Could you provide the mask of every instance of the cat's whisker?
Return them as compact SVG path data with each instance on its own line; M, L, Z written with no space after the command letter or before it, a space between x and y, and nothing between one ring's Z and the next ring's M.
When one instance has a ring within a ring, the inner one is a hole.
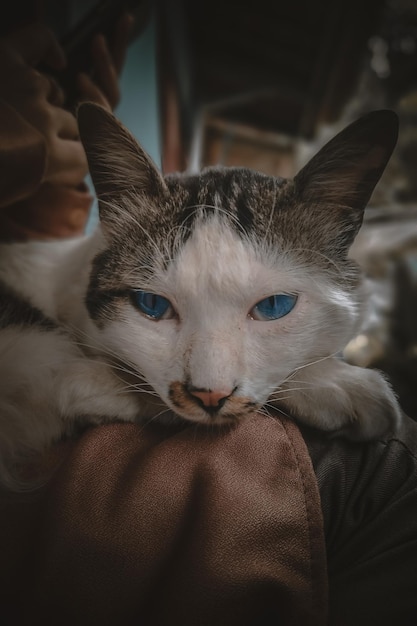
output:
M312 389L317 389L319 385L312 384L310 385L305 385L294 387L285 387L285 389L278 389L272 392L269 396L271 398L277 398L283 394L289 392L294 393L294 391L309 391ZM320 384L320 388L325 388L321 386Z
M115 353L111 351L100 348L99 352L95 354L98 356L106 357L105 360L106 364L115 371L119 371L137 378L145 383L147 382L144 376L134 369L133 362L130 369L128 362L125 366L120 362L120 356ZM92 363L97 362L97 358L84 353L83 356L84 360L92 362ZM83 347L87 347L90 349L96 348L96 346L80 342L76 342L76 345ZM115 362L110 360L111 358L115 358Z
M284 379L284 380L281 384L273 388L272 393L280 392L281 391L285 391L291 388L290 384L296 386L300 389L307 388L307 389L311 388L315 388L319 385L322 386L320 381L315 380L313 381L306 380L302 378L295 378L295 374L298 372L294 372Z
M292 417L288 414L280 407L275 406L266 404L262 408L258 410L258 413L270 421L275 422L276 422L276 413L280 413L282 415L287 418L292 419ZM267 409L271 408L271 412Z
M221 214L226 215L228 219L241 229L242 225L236 216L230 211L218 205L205 203L201 203L203 204L189 205L185 209L194 209L193 213L199 210L203 211L206 209L212 209ZM186 217L184 221L185 223L187 218Z
M155 393L154 393L149 390L145 389L139 389L128 387L124 387L126 388L118 388L115 392L116 395L131 394L135 394L146 395L151 396L155 398L159 398L159 396Z
M159 397L158 395L149 383L145 380L143 380L139 378L137 382L133 382L127 381L123 379L119 379L124 383L125 388L129 388L134 390L138 390L146 392L151 393L157 397Z
M123 215L124 228L126 225L126 221L130 222L145 235L147 243L151 245L157 257L160 257L160 247L156 241L152 238L150 233L135 216L133 211L128 211L125 207L110 201L101 199L101 203L106 205L107 209L111 209L114 215ZM126 198L126 204L129 200L135 207L135 194L130 194L131 198Z
M140 389L151 389L150 385L146 381L139 379L140 382L132 383L131 382L127 383L130 387Z
M154 422L157 421L163 416L167 414L172 413L171 409L169 407L165 407L167 408L164 408L156 414L148 418L141 423L141 427L139 431L140 433L148 426Z
M152 281L155 271L155 267L148 264L143 264L139 263L127 272L123 274L123 282L133 288L146 288ZM160 249L158 256L160 259L161 266L166 266L172 260L168 252L165 256Z
M273 222L276 209L276 205L277 189L275 185L274 190L274 195L273 199L271 203L271 208L269 213L269 217L267 225L264 236L262 242L262 247L265 248L267 247L267 240L270 233L272 224Z
M316 249L306 248L292 248L291 250L295 252L299 252L312 254L318 256L326 261L338 274L344 276L341 267L332 259L321 251Z
M173 263L178 253L181 249L184 233L182 229L182 224L172 226L168 232L166 237L163 243L164 249L164 253L163 257L165 260L167 266L171 263Z
M167 406L160 410L157 414L156 414L150 418L150 421L154 421L157 420L163 415L172 413L172 410L168 407Z
M267 409L267 403L255 411L259 414L260 414L269 419L274 419L273 416Z
M144 388L147 386L152 388L152 382L146 379L141 373L136 370L133 362L128 362L124 365L120 360L120 354L110 349L105 345L97 346L97 341L93 344L82 342L78 340L76 344L82 347L91 349L95 351L99 350L101 356L114 358L116 362L113 361L106 357L106 362L109 367L116 372L120 372L129 376L132 376L139 381L135 384L139 387L142 384ZM93 362L97 361L93 357L86 354L84 354L84 359ZM152 392L157 397L159 397L157 393L152 390ZM83 334L88 338L87 332ZM73 330L80 332L78 328ZM70 328L68 324L66 328Z
M135 389L142 392L146 392L158 397L159 396L152 388L149 382L141 375L127 368L115 364L107 360L106 359L106 364L108 367L116 372L121 372L138 379L138 382L134 383L129 383L118 377L119 380L123 380L126 389ZM51 360L44 364L44 368L50 368L51 365L59 366L61 363L61 359L57 359L55 362ZM75 357L66 357L66 364L69 365L72 363L76 364L79 363L80 359ZM83 363L91 362L93 364L97 364L97 359L86 356L82 356ZM39 363L39 367L41 367L43 363Z
M92 343L82 342L78 340L76 341L77 345L96 351L99 350L102 356L107 357L114 358L116 362L113 361L106 358L106 363L113 371L132 376L139 381L136 383L130 383L131 387L129 389L126 385L125 393L133 393L135 390L139 393L147 393L156 398L161 397L153 390L152 382L146 379L141 373L136 370L133 362L127 362L125 366L120 360L120 354L113 350L110 350L109 347L102 342L98 342L95 338L94 344ZM89 335L85 332L78 329L68 324L67 323L66 328L83 335L88 339ZM85 359L95 363L95 358L85 355Z
M165 243L167 254L170 260L183 245L184 228L192 215L197 213L200 211L202 212L206 209L214 209L217 213L224 214L241 229L241 225L237 217L231 212L219 206L203 203L202 204L186 205L183 210L187 212L187 214L179 224L173 226L167 235ZM168 247L174 231L176 233L173 239L172 245Z
M88 333L80 329L71 324L67 323L62 327L66 330L68 330L73 337L74 343L80 347L89 349L103 356L107 356L114 357L116 361L120 361L120 353L110 348L104 341L100 341L97 337L92 338ZM90 344L86 341L82 341L78 338L80 335L86 339L92 340ZM135 369L132 373L138 376L142 376ZM134 362L127 362L127 366L131 365L134 369ZM129 361L125 357L124 361Z
M268 403L267 403L263 406L271 408L274 412L278 412L279 413L285 417L289 419L293 419L292 416L282 409L282 407L280 407L272 405L268 405ZM273 415L270 415L271 418L273 418Z
M338 351L331 354L321 357L309 362L299 366L295 368L294 369L292 373L284 382L285 382L291 379L291 378L295 373L300 371L313 365L323 362L327 360L335 357L338 355Z
M284 395L286 396L282 396L275 400L283 401L286 400L291 399L291 395ZM270 403L272 402L268 401L269 402L265 403L265 406L271 406L269 407L276 406Z

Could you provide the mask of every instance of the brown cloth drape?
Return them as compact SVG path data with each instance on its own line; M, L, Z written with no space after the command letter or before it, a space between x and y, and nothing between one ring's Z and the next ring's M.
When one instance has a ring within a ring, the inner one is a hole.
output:
M193 426L181 428L113 424L87 431L76 445L70 444L64 461L42 494L3 497L0 510L0 600L2 625L123 625L170 626L321 625L326 623L327 600L326 561L319 492L307 448L297 426L290 421L255 416L233 429L219 432Z

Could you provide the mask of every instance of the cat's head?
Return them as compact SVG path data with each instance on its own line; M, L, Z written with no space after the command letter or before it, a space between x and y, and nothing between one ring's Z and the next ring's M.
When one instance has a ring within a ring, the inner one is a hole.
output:
M79 127L97 194L104 245L94 262L86 303L101 344L140 374L169 407L184 418L198 422L219 422L241 418L266 402L289 377L297 388L297 370L341 350L353 336L361 314L360 278L357 266L348 259L348 250L361 225L364 208L389 159L396 142L398 127L396 115L389 111L377 111L355 122L331 141L291 180L270 177L242 168L210 168L197 175L163 176L128 131L108 111L87 103L79 108Z

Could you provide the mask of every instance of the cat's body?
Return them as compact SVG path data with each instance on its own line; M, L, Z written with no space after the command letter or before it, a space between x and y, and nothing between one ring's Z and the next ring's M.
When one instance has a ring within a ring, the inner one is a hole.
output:
M378 142L378 119L359 127L314 160L292 181L272 178L242 169L211 169L199 175L162 177L134 141L109 114L91 105L83 106L80 117L81 132L100 203L101 228L92 237L66 242L14 244L0 246L0 478L7 483L9 469L28 452L40 451L68 431L76 421L145 420L166 415L169 408L183 418L200 423L233 423L266 405L276 406L317 427L365 439L380 435L398 420L400 412L390 388L378 373L346 365L336 356L359 329L363 305L360 273L346 253L361 223L363 208L395 145L395 121L386 111L384 121L392 125ZM342 151L359 143L356 156L363 153L367 162L339 175ZM330 167L329 181L323 180L323 161Z

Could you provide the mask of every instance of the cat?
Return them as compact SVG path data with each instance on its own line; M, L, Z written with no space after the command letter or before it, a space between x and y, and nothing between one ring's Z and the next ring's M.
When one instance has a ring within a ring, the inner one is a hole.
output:
M73 429L75 422L97 424L112 420L143 421L173 416L201 424L235 424L257 410L274 407L307 424L327 432L362 440L372 439L395 427L402 412L390 387L380 373L348 365L338 355L359 328L365 300L359 268L348 257L348 251L360 227L367 202L388 161L396 142L399 122L391 111L374 111L337 134L292 180L275 178L243 168L208 168L199 174L162 175L133 137L110 112L92 103L84 103L78 110L79 129L99 203L100 225L93 235L64 241L11 243L0 246L0 480L3 485L13 484L15 468L29 455L42 451Z

